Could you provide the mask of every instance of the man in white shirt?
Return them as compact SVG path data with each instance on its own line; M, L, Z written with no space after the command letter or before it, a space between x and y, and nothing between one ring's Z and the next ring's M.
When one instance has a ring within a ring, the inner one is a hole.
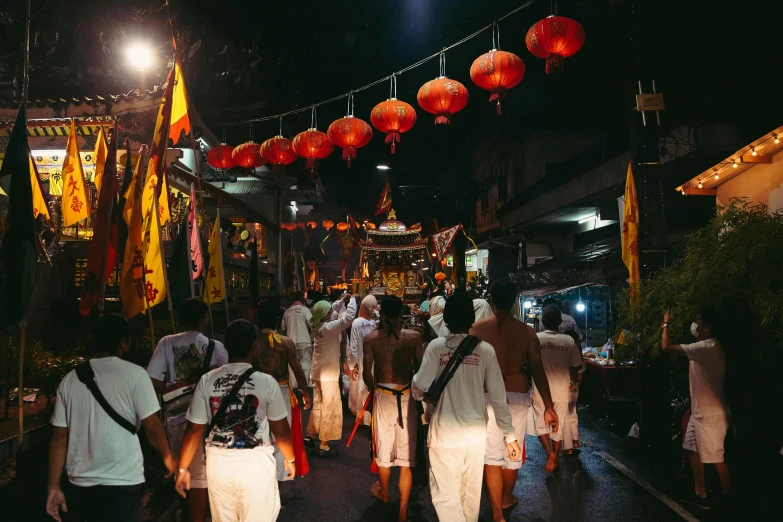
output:
M209 327L209 307L201 298L190 298L181 306L179 314L179 325L183 332L163 337L158 343L147 368L148 373L156 390L160 394L188 386L193 387L207 370L223 366L228 360L228 354L222 343L208 338L205 334ZM185 520L192 522L205 522L207 514L208 496L204 449L202 444L198 449L190 468L191 472L191 490L183 507ZM185 394L166 403L163 418L172 451L175 455L179 454L186 424L185 414L192 398L192 394ZM210 349L212 344L211 359L205 365L205 360Z
M189 467L199 444L206 434L206 463L211 513L213 522L233 522L240 520L259 522L271 522L276 521L280 508L274 453L270 431L285 460L285 466L291 479L295 474L295 462L287 411L279 386L272 376L253 370L251 363L254 355L255 329L247 320L238 320L231 323L224 333L230 361L221 368L211 371L200 379L187 414L188 423L180 457L180 468L177 473L176 490L183 498L191 485Z
M318 302L313 309L312 330L315 338L311 374L311 379L313 386L313 407L306 431L305 444L313 447L316 436L320 440L319 457L333 457L339 455L338 451L329 447L328 442L341 439L342 433L342 405L339 382L341 373L340 352L340 341L342 332L350 326L356 314L358 296L344 295L342 302L350 301L346 313L332 320L328 319L333 316L333 307L329 302L323 301Z
M689 359L689 380L691 400L691 415L683 442L683 448L687 451L694 479L695 498L691 502L704 510L711 507L707 500L704 478L704 464L713 464L718 475L724 497L730 493L730 483L728 469L724 459L724 441L728 428L729 414L723 388L726 367L724 351L712 332L711 325L716 324L714 318L704 313L690 325L691 334L697 339L696 343L679 345L672 344L669 337L668 328L673 317L670 311L665 313L662 331L662 350L666 353L671 353Z
M294 302L290 308L284 313L282 321L281 330L283 334L292 339L296 346L297 356L306 377L307 378L306 387L311 387L310 372L312 362L313 346L311 332L310 321L312 317L312 313L304 304L304 295L300 292L295 292L292 297ZM304 389L305 383L298 385Z
M479 341L474 350L466 356L443 391L430 422L428 440L430 464L430 484L432 499L440 521L473 522L478 521L487 433L487 403L492 405L498 426L504 435L510 460L520 460L521 452L507 405L503 377L492 345ZM447 336L434 339L426 349L420 369L413 378L412 391L415 399L422 400L467 335L474 321L473 302L466 293L457 292L447 301L444 313L444 320L450 332Z
M150 380L143 368L121 359L130 349L131 329L126 319L117 314L106 314L99 321L90 351L90 360L78 371L87 370L83 376L105 401L112 413L100 404L93 393L74 370L68 373L58 387L54 411L52 418L53 432L50 444L47 513L60 522L60 510L81 521L92 522L114 521L141 522L142 499L145 492L143 459L137 431L142 426L151 445L161 454L170 476L177 470L177 461L171 454L164 430L156 414L160 408ZM70 483L67 499L59 485L64 466Z
M361 412L369 393L362 377L363 373L364 341L365 337L377 328L377 323L374 318L374 314L378 307L377 299L372 295L368 295L362 300L359 312L359 317L353 321L346 352L345 373L350 377L350 384L348 398L349 409L357 416ZM371 414L367 412L362 421L367 425L371 425Z
M542 313L542 322L546 330L537 334L540 343L541 359L546 374L552 401L557 418L561 420L557 431L551 429L545 418L544 402L539 391L535 387L533 394L533 409L536 433L547 455L545 470L548 474L558 466L558 458L561 448L568 450L573 448L573 436L567 421L571 384L577 382L578 372L582 365L581 353L571 337L557 331L562 322L560 310L555 306L546 306Z
M561 314L561 323L556 330L560 333L564 333L568 331L575 331L581 340L583 337L577 323L573 317L563 312L563 305L561 300L550 298L546 298L543 303L543 307L554 306L560 310ZM544 326L541 317L536 322L536 332L541 332L547 330Z

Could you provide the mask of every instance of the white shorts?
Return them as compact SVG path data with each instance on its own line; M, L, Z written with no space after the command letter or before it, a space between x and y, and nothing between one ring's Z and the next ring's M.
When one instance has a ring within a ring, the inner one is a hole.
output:
M569 402L556 402L553 404L555 412L558 418L558 432L552 433L544 418L544 411L545 409L543 401L538 393L533 393L533 416L535 424L535 436L550 435L550 440L563 442L562 449L572 449L574 440L570 421L569 406Z
M273 522L277 519L280 509L280 502L277 482L275 478L275 463L272 446L260 446L252 449L231 449L210 447L206 448L210 509L213 522L235 522L239 520L250 522Z
M697 452L702 463L709 464L720 463L724 461L724 442L728 427L727 416L724 414L701 416L697 418L691 415L683 442L683 447L685 450Z
M402 413L403 426L399 426L399 414L397 396L385 393L376 389L373 407L373 425L376 455L376 462L379 467L393 467L397 466L410 467L415 467L416 463L417 417L415 402L411 399L410 390L400 397L400 405ZM402 388L402 385L386 384L381 385L390 388Z
M501 467L505 469L519 470L525 461L525 435L527 427L528 413L532 403L530 393L507 392L507 398L508 408L511 414L515 435L521 448L521 459L514 461L508 459L508 452L503 433L497 425L492 405L487 401L487 409L488 417L486 450L484 464Z

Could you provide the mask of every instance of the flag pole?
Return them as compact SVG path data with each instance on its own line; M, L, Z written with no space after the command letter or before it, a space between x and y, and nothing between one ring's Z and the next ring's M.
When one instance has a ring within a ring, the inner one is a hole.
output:
M191 298L195 297L195 289L192 264L193 264L192 257L192 246L190 242L190 235L191 231L190 226L190 208L187 217L186 215L185 223L186 245L188 255L186 257L186 261L189 278L191 294ZM195 201L190 201L190 207L195 213ZM190 185L192 195L194 192L192 182Z
M111 238L112 221L114 213L114 205L116 202L116 195L112 207L112 212L107 212L109 236L106 239L102 253L99 276L102 282L101 285L100 295L98 304L99 316L103 317L105 302L105 290L107 281L106 268L109 246L111 242L110 236ZM112 136L112 141L115 145L115 154L114 158L107 158L107 161L114 161L116 165L116 144L118 139L117 130L115 127L115 131ZM110 170L110 172L114 170L116 179L116 167Z
M177 333L173 312L173 308L169 286L169 283L167 275L167 268L161 229L159 206L156 200L153 210L156 220L156 224L160 240L160 253L166 293L167 299L167 305L170 316L171 324L173 333ZM158 195L158 199L165 195L161 194ZM161 175L168 176L165 172ZM168 193L164 196L168 198Z

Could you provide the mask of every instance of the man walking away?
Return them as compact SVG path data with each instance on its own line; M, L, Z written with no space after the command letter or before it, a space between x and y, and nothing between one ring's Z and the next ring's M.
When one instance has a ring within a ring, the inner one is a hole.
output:
M583 362L578 372L577 381L571 383L569 392L568 419L562 422L568 422L574 449L580 447L578 439L579 435L578 428L578 419L577 406L579 389L585 370L585 366ZM573 330L566 330L565 334L571 337L577 347L580 348L579 334ZM560 450L564 454L572 454L572 450Z
M284 334L292 339L296 346L297 356L306 377L306 383L299 384L300 389L312 386L310 379L310 372L312 360L313 348L310 323L312 317L312 313L304 304L304 297L302 292L295 292L292 297L294 302L290 308L285 312L283 316L281 329Z
M320 440L319 457L333 457L339 455L338 451L329 447L328 442L340 439L342 434L342 405L339 382L341 373L340 352L340 337L342 332L350 326L356 314L358 296L345 295L342 299L344 303L350 301L346 312L333 320L328 320L333 312L331 303L324 301L318 302L314 307L311 325L315 337L311 375L313 387L313 406L307 429L306 445L314 446L315 437Z
M256 341L257 368L264 373L272 376L278 384L287 409L289 426L293 427L293 407L299 403L293 386L289 381L289 375L293 374L297 383L301 383L298 390L301 395L304 409L309 409L311 404L310 392L304 384L306 380L302 369L297 358L295 345L291 339L277 334L273 326L277 323L278 312L276 304L270 301L265 301L258 307L258 325L260 329L260 335ZM298 432L292 432L292 440L295 450L299 447L301 453L296 456L302 460L296 462L300 475L307 472L309 468L304 451L301 426L301 412L297 407L296 412L298 419ZM277 480L287 480L283 456L275 443L275 456L277 467Z
M378 307L377 299L370 294L362 300L359 310L359 317L352 323L349 341L347 347L346 360L344 368L345 372L350 378L350 384L348 398L349 409L358 417L370 392L362 379L363 373L364 342L366 337L378 327L374 315ZM371 425L371 414L367 412L362 421L365 425Z
M183 498L191 485L189 467L206 430L206 461L211 513L213 522L274 522L279 514L280 502L276 477L274 453L270 431L285 459L285 464L289 478L295 475L295 462L286 408L279 386L273 377L254 370L251 364L254 355L255 329L247 320L236 320L229 325L225 332L225 341L229 356L229 363L205 375L200 379L187 414L188 424L184 438L175 488Z
M568 416L569 391L571 384L577 382L578 372L582 365L581 353L570 336L558 332L562 319L560 310L555 306L546 306L542 313L542 321L545 331L537 334L541 349L541 358L548 382L554 410L559 420L559 426L552 426L545 414L543 395L536 386L533 395L533 404L536 433L547 455L545 470L548 474L558 466L558 458L561 448L568 450L572 449L573 438L566 420Z
M381 312L381 327L367 336L363 343L364 356L363 379L369 389L374 390L373 419L373 432L376 462L379 469L379 481L372 486L371 493L384 502L389 502L388 486L392 467L399 467L400 473L398 486L400 495L399 522L407 522L407 511L412 483L411 468L416 465L417 417L415 402L410 399L411 380L414 370L418 367L422 342L421 335L416 331L403 329L399 319L402 312L402 302L397 296L386 296L383 300Z
M728 425L729 415L723 388L726 367L724 351L713 332L713 325L717 324L713 318L704 313L690 325L691 334L697 339L696 343L679 345L672 344L669 337L668 327L673 317L669 311L664 316L662 334L662 350L689 359L689 380L691 400L691 415L683 442L683 448L687 451L694 479L694 497L690 502L702 509L707 509L711 507L707 499L704 478L704 464L712 464L718 474L724 500L730 491L730 484L728 468L724 460L724 443Z
M177 461L171 454L164 430L156 414L160 408L151 382L144 369L120 358L130 350L131 329L126 319L117 314L106 314L99 320L89 352L89 360L67 374L58 387L54 411L52 418L53 432L50 444L47 511L55 520L60 521L60 510L69 514L71 520L82 522L102 522L106 521L141 522L142 499L145 491L142 450L136 434L140 423L151 445L162 457L170 476L177 470ZM67 473L69 484L67 498L59 485L64 466Z
M546 298L543 303L543 308L550 306L556 306L561 313L561 324L554 330L560 333L564 333L567 331L572 330L576 332L580 340L582 339L582 335L577 323L574 318L563 311L563 304L560 300L552 298ZM542 332L546 330L545 326L543 324L542 317L536 321L536 332Z
M190 298L184 302L180 309L179 318L180 333L163 337L158 343L147 367L147 371L157 392L164 396L164 408L163 419L172 451L176 456L180 452L186 424L185 416L192 397L192 391L200 378L211 369L224 365L228 360L228 354L222 343L210 339L205 335L209 327L209 307L201 298ZM198 448L191 467L191 489L184 507L185 520L192 522L204 522L207 516L208 496L204 449L202 443ZM190 392L175 397L177 390Z
M521 448L522 458L518 460L510 460L507 456L506 444L502 432L498 427L492 405L487 400L487 439L484 471L488 494L495 522L505 521L503 511L514 507L519 502L512 494L519 470L525 461L525 437L529 410L532 403L528 378L524 367L528 366L545 405L544 420L556 432L558 420L554 410L547 379L541 360L541 350L538 338L531 327L513 318L512 311L517 295L517 286L513 281L501 280L491 286L491 296L494 315L475 322L469 333L494 347L503 378L507 401L516 437Z
M474 320L473 302L468 295L457 291L446 303L444 318L450 334L432 341L425 351L421 367L414 377L412 384L413 397L419 400L426 398L436 404L434 414L430 423L428 439L430 465L430 484L432 500L440 520L452 522L477 522L479 514L482 476L487 434L485 388L499 428L504 435L509 458L516 461L522 456L507 405L503 378L493 347L468 334Z

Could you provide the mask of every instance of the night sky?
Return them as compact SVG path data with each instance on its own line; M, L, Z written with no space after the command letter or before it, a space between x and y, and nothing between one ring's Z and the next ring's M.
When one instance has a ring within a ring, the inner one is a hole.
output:
M565 74L557 77L544 74L544 60L533 57L525 48L524 37L530 25L551 13L555 3L539 0L500 23L500 48L519 54L526 66L526 77L503 104L503 115L498 118L486 92L472 84L468 72L473 59L492 48L489 30L446 54L446 75L462 82L470 90L470 103L449 125L433 126L433 116L418 108L415 94L423 83L438 76L437 58L398 78L398 97L417 108L418 120L392 157L379 132L368 147L359 150L354 166L347 170L338 151L321 165L321 176L331 198L363 217L371 214L383 183L383 174L374 168L379 162L416 172L391 171L391 186L433 184L440 188L415 191L405 198L395 189L394 197L399 216L408 223L438 217L442 224L470 218L472 204L462 209L453 203L454 188L463 188L470 173L471 150L494 131L518 133L528 129L568 129L621 130L629 127L638 79L655 80L667 103L662 125L721 122L737 125L749 141L781 123L778 28L779 16L767 7L757 13L750 2L719 5L709 1L562 0L556 4L558 14L577 19L587 32L583 50L565 62ZM290 1L286 2L171 0L171 8L191 97L199 113L218 137L224 136L222 122L266 116L333 97L397 71L476 31L524 2L507 0ZM162 0L75 0L68 3L34 0L31 98L116 93L161 82L171 50L167 13ZM21 67L23 1L1 0L0 5L0 81L10 82ZM122 50L133 39L147 40L157 46L160 57L157 73L141 78L124 68ZM356 116L369 121L370 108L390 95L386 83L356 94ZM345 99L319 108L319 129L346 113ZM290 138L310 125L308 111L284 119L284 134ZM235 145L250 138L250 125L226 126L227 142ZM253 136L256 143L277 134L277 120L253 125Z

